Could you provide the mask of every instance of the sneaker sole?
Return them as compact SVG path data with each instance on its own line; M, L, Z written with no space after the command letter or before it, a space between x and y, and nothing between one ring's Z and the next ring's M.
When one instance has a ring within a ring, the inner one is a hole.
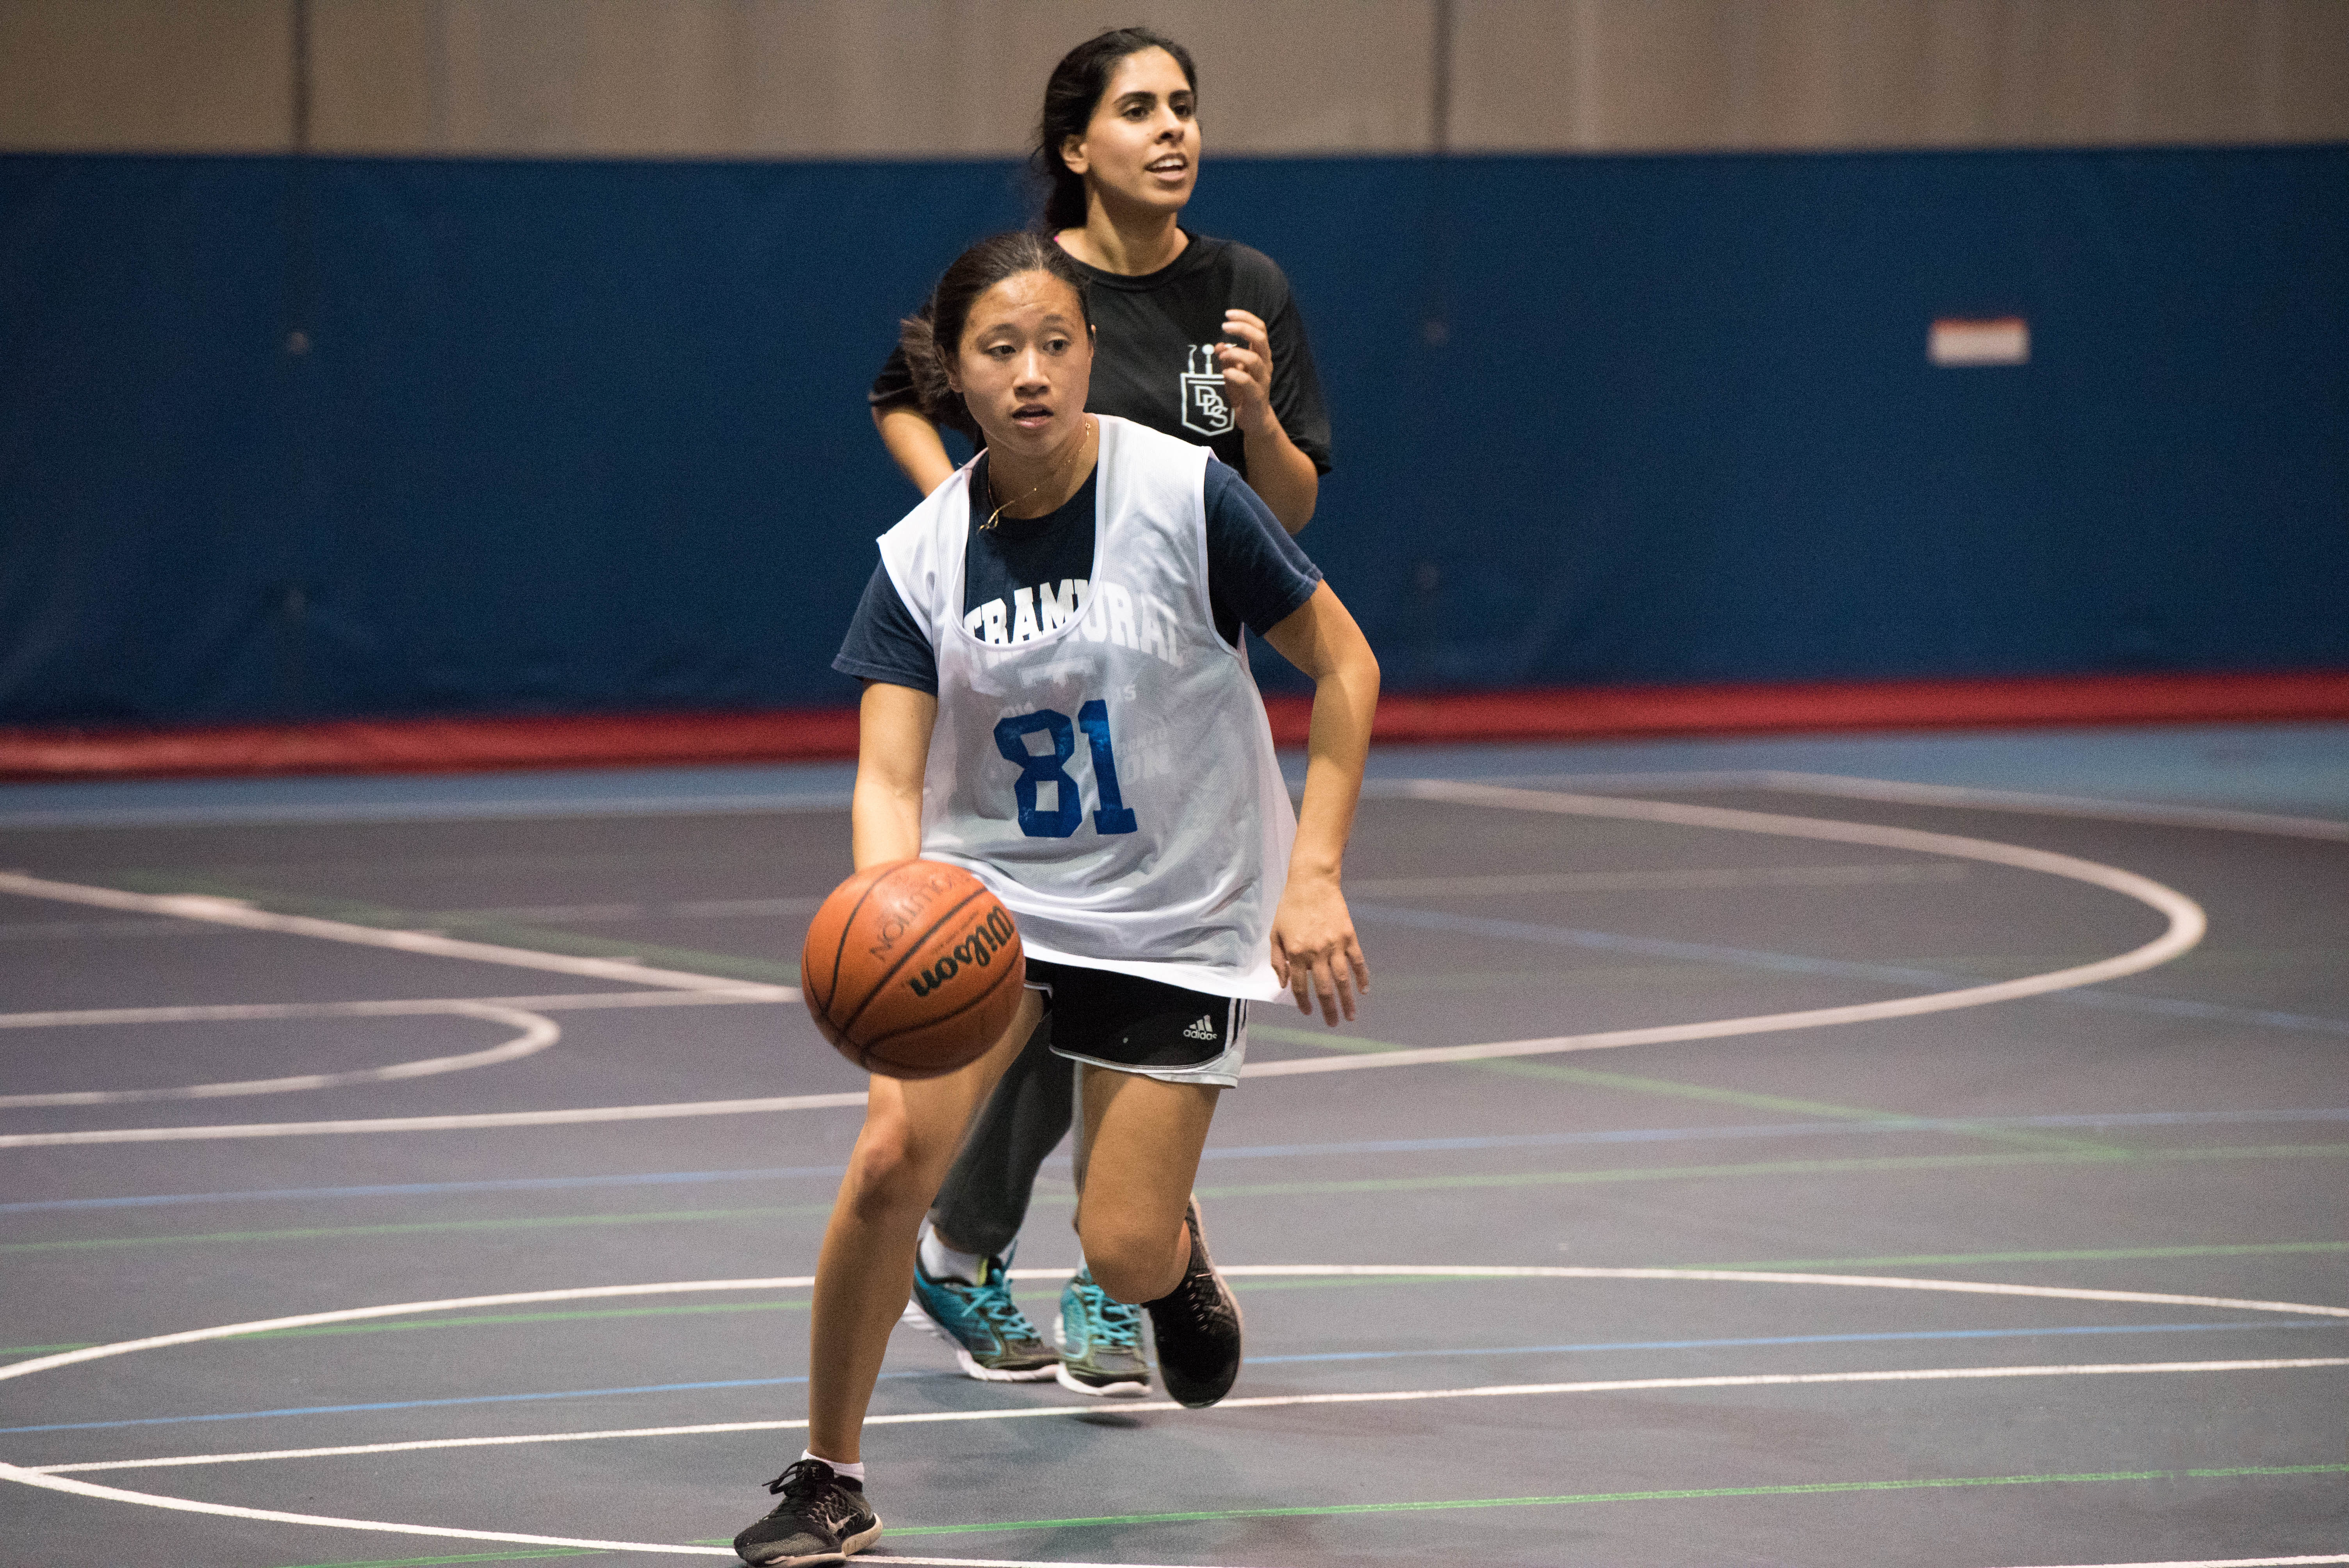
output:
M957 1363L964 1374L974 1379L990 1382L1026 1382L1049 1380L1055 1377L1061 1365L1055 1360L1035 1367L1019 1368L991 1368L984 1366L966 1348L948 1337L948 1343L953 1345Z
M910 1300L900 1319L901 1325L923 1329L953 1349L961 1372L976 1380L993 1382L1023 1382L1050 1380L1057 1371L1057 1360L1030 1368L990 1368L982 1365L953 1334L922 1309L916 1298Z
M1051 1375L1063 1387L1074 1392L1092 1397L1133 1398L1146 1397L1150 1391L1147 1379L1121 1379L1096 1385L1081 1381L1062 1363L1054 1367Z
M848 1557L862 1552L877 1541L883 1532L882 1522L877 1518L870 1529L844 1539L840 1551L789 1557L768 1558L761 1562L758 1568L823 1568L845 1563Z
M1136 1375L1113 1378L1099 1383L1085 1383L1069 1370L1065 1358L1066 1346L1065 1316L1056 1313L1052 1332L1053 1344L1061 1350L1064 1359L1055 1369L1056 1381L1072 1391L1095 1397L1122 1398L1142 1398L1149 1394L1149 1376L1146 1368Z

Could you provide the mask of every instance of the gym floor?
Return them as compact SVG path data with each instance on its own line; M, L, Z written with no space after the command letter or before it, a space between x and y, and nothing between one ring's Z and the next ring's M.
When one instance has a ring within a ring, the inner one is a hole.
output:
M2037 1565L2349 1562L2349 726L1381 752L1348 868L1374 983L1359 1025L1338 1032L1268 1006L1253 1014L1250 1078L1224 1097L1197 1191L1247 1315L1248 1360L1231 1399L1205 1413L963 1379L936 1340L899 1331L866 1433L884 1562L1301 1568L1361 1563ZM804 918L848 868L843 769L21 787L0 789L0 1250L6 1257L0 1435L9 1564L277 1568L698 1556L719 1559L802 1444L808 1273L857 1115L862 1078L820 1042L789 985ZM1066 1153L1046 1169L1020 1256L1022 1304L1046 1326L1075 1255Z

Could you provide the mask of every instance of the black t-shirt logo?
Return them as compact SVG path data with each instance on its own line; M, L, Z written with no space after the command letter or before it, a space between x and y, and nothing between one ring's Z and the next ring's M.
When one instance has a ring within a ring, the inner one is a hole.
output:
M1186 428L1206 437L1220 436L1235 428L1235 417L1225 391L1223 374L1216 359L1216 344L1192 346L1188 350L1188 366L1182 377L1182 425Z

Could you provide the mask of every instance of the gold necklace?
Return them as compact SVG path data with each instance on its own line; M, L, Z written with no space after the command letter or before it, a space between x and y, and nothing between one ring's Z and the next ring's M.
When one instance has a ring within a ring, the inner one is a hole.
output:
M1011 505L1021 504L1046 486L1056 481L1092 436L1094 422L1087 415L1086 428L1071 444L1070 452L1046 478L1011 501L999 503L980 526L981 531L989 531L994 530L1002 515ZM995 497L992 466L990 462L987 478L988 491L990 500Z

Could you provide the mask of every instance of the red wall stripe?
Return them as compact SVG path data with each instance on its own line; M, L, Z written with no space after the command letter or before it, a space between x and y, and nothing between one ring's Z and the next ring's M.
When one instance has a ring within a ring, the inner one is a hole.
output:
M1384 696L1374 733L1381 743L1454 743L1866 730L2349 719L2349 671L1534 690ZM733 713L378 719L151 729L0 728L0 780L481 770L854 759L857 738L854 709ZM1275 737L1285 746L1305 742L1310 700L1279 696L1268 700Z

